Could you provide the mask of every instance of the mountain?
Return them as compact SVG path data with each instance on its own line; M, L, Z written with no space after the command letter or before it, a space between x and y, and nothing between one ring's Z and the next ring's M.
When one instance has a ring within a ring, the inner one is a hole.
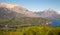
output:
M41 26L39 25L47 25L51 23L47 20L43 18L42 18L39 16L35 14L27 9L17 5L11 4L5 4L1 3L0 6L0 27L3 26L7 25L8 26L16 26L14 25L19 26L17 25L22 26L26 26L37 25Z
M59 20L60 18L60 14L58 13L54 10L50 8L48 9L43 11L37 12L33 12L43 18L50 19L48 20L57 19Z
M37 15L32 13L31 11L29 11L28 9L21 7L22 6L14 5L14 4L4 4L2 3L0 4L0 9L2 9L2 10L0 10L1 11L3 10L3 12L6 11L8 13L9 12L11 13L11 12L18 13L18 14L21 14L20 17L24 17L25 15L26 17L40 17ZM4 9L4 10L3 10Z

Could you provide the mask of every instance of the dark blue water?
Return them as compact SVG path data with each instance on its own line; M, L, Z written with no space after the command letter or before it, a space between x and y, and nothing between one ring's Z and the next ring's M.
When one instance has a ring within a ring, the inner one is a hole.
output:
M59 26L60 24L60 20L50 20L50 21L53 23L48 25L50 26Z

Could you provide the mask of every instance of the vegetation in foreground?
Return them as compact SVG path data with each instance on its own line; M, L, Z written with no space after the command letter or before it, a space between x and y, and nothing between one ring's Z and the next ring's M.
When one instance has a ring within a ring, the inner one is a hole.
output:
M23 28L19 27L16 29L12 28L10 29L6 28L4 29L0 29L0 35L60 35L60 27L54 27L42 26L29 26L31 27L27 27Z

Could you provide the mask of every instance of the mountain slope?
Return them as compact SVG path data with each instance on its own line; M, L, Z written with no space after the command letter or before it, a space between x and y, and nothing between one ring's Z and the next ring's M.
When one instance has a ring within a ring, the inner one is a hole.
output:
M51 23L47 20L45 19L44 19L37 15L28 10L27 9L20 6L20 8L18 5L8 4L0 4L0 25L6 26L4 25L11 26L17 25L18 27L18 25L21 26L28 26L31 25L29 26L34 25L47 25Z
M50 20L55 19L60 19L60 14L55 11L52 9L47 9L49 10L45 10L41 12L35 12L35 13L43 18L50 19Z
M9 4L2 4L1 2L0 7L6 8L11 11L18 13L20 13L26 15L26 17L40 17L38 15L34 14L30 11L27 9L17 5ZM22 16L23 16L23 15L22 14ZM21 16L20 15L20 17L21 17Z

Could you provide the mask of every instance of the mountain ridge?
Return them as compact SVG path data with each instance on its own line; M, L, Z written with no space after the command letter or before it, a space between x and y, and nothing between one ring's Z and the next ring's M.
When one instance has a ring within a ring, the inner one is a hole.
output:
M37 15L25 8L17 6L12 5L12 8L10 8L11 4L10 6L6 4L5 6L3 5L0 6L0 25L5 26L5 25L10 26L18 25L16 26L20 25L18 26L34 26L35 25L36 26L47 25L51 23L46 19L44 19ZM6 5L7 5L7 6L6 7ZM13 6L14 6L14 7L13 8Z
M49 9L41 11L42 12L33 12L35 13L41 17L44 18L52 20L53 19L60 19L59 15L60 17L60 14L54 10L50 8Z
M9 4L0 4L0 7L6 8L14 12L15 12L19 13L24 14L28 17L40 17L27 9L17 5Z

